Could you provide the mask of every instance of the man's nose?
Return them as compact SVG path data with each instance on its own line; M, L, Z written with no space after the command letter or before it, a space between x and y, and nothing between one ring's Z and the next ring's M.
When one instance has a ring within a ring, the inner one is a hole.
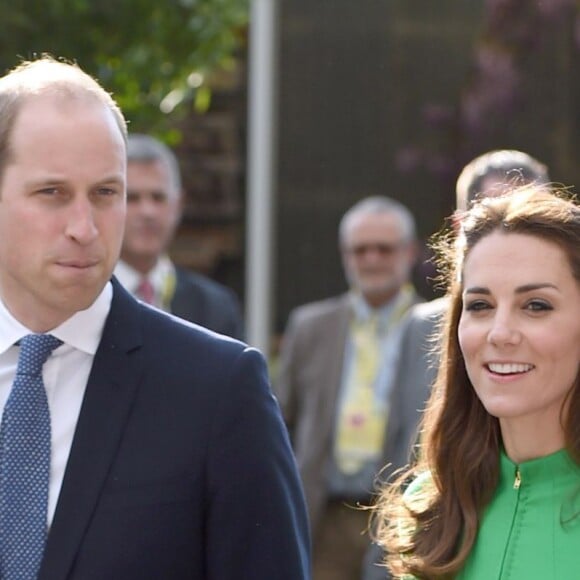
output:
M157 214L157 207L158 205L154 199L150 197L146 196L142 196L133 202L132 201L133 205L137 210L140 214L149 216Z
M93 242L98 236L98 229L95 221L94 208L88 199L78 199L71 207L68 219L66 234L71 238L83 245Z

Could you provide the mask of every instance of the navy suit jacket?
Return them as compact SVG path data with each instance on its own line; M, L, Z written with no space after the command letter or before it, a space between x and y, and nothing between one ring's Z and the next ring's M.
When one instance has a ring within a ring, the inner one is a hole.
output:
M180 317L225 335L243 340L244 334L244 325L237 298L232 290L202 275L176 267L176 282L175 291L170 306L171 312Z
M40 580L296 580L309 578L309 543L305 507L293 457L277 404L270 391L264 361L258 351L137 302L113 279L114 292L111 308L90 375L39 576Z

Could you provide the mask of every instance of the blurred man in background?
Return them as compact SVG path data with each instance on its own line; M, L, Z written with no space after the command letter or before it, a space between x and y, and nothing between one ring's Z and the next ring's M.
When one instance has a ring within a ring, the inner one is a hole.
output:
M134 295L144 301L187 320L194 322L220 333L237 338L243 338L243 326L239 303L231 290L198 273L191 272L174 265L167 252L182 215L183 197L179 167L176 157L167 146L150 136L139 134L133 134L128 137L127 153L128 157L127 174L127 218L120 261L115 270L115 274L121 283Z
M291 313L282 344L279 375L276 388L293 443L307 498L314 538L314 580L359 580L363 559L369 540L365 533L369 517L364 510L353 509L357 504L369 505L377 470L401 448L406 447L407 432L414 432L418 415L414 403L404 404L392 376L398 355L400 322L409 307L421 299L409 282L416 255L414 217L404 205L387 197L371 197L362 200L345 213L340 223L339 242L344 269L350 288L346 294L299 307ZM402 409L412 409L408 416Z
M505 149L507 150L493 150L476 157L463 168L456 182L456 207L458 211L466 211L477 198L501 195L507 187L537 183L541 184L549 181L548 169L545 165L525 152Z

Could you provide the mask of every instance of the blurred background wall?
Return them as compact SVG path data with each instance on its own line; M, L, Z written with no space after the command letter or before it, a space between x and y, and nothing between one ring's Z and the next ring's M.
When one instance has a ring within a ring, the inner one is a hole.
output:
M337 250L337 224L343 212L363 195L385 194L405 202L416 215L421 236L426 237L438 229L454 207L454 181L461 167L476 155L493 148L519 148L548 163L554 180L571 186L580 182L579 146L579 42L578 7L572 2L503 1L423 0L282 0L280 15L279 114L279 158L276 238L277 242L275 330L280 333L292 306L341 292L346 288ZM428 298L432 289L420 279L416 281Z

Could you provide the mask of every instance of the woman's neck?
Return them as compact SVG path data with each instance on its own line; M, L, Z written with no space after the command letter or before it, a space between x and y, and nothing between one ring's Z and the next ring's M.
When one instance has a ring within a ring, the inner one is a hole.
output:
M517 464L553 453L565 447L565 435L558 416L556 421L536 416L508 418L499 418L504 448L508 457Z

